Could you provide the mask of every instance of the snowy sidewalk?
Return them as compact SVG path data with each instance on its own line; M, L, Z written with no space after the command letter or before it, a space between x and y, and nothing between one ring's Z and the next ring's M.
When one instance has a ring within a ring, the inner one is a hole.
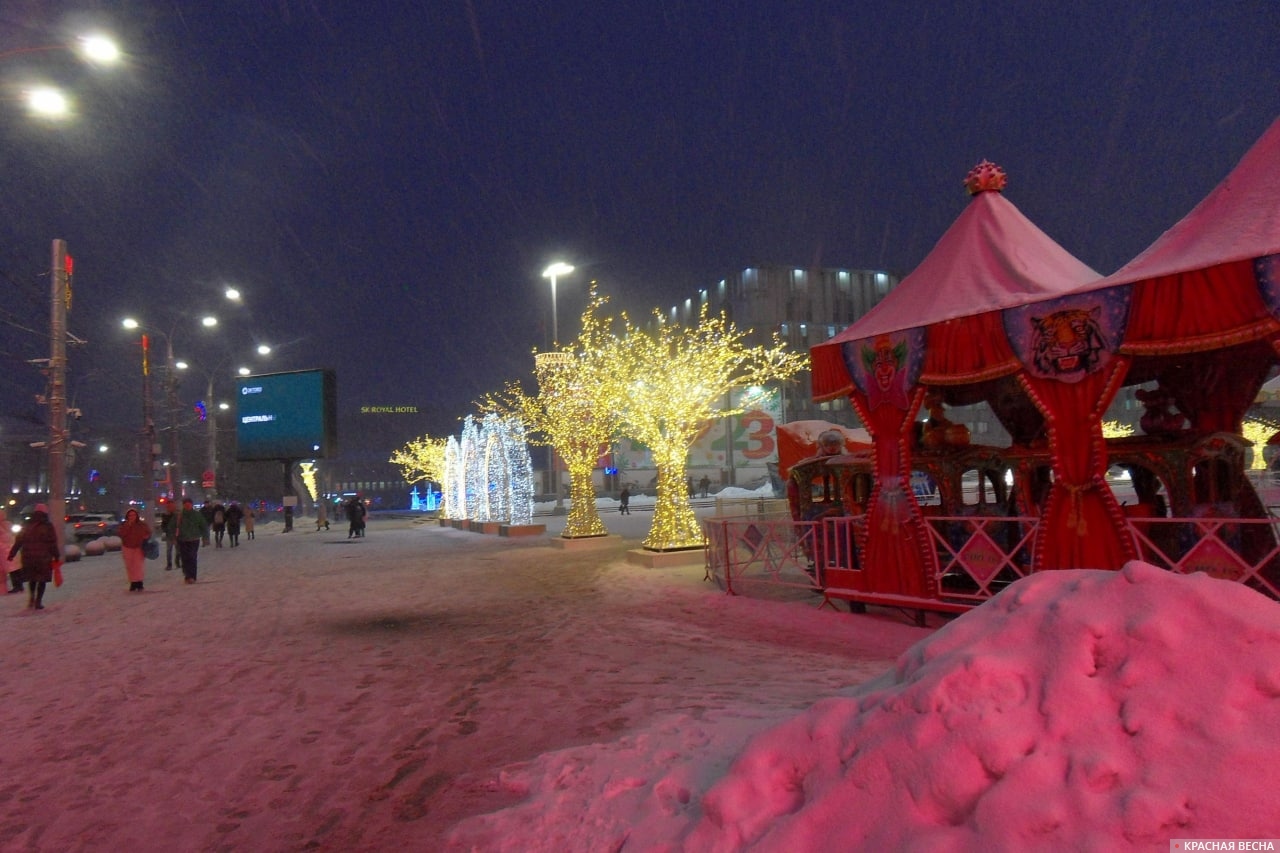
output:
M367 538L350 542L338 528L318 534L304 525L287 535L271 524L237 549L202 549L198 584L184 587L180 573L148 561L145 594L130 593L118 552L67 564L65 587L48 592L45 612L26 612L24 595L0 598L0 642L6 650L0 692L11 733L0 761L0 848L8 850L152 850L439 849L451 825L513 803L494 781L503 768L566 747L614 741L670 715L699 719L723 713L758 719L755 728L884 672L899 653L928 633L899 622L817 610L811 598L783 604L728 597L704 581L701 566L648 571L627 565L618 553L571 555L538 541L505 540L409 522L374 519Z

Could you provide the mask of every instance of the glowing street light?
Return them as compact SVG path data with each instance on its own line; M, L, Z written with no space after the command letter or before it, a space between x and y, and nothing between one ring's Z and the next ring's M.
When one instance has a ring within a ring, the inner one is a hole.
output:
M0 52L0 60L33 53L64 51L73 52L92 65L103 66L114 64L120 60L121 52L115 41L103 34L92 34L80 38L70 44L59 44L21 48ZM57 88L41 84L25 92L25 98L29 111L36 116L52 119L60 119L70 115L71 105L67 96Z
M109 65L119 61L121 56L120 49L114 40L107 36L100 34L91 34L78 39L79 51L86 60L94 64Z
M556 300L557 279L574 271L575 267L563 262L554 262L543 271L542 277L550 279L553 315L553 348L558 346L558 326Z
M26 99L29 110L36 115L51 118L61 118L67 116L70 111L69 102L65 95L59 90L51 87L40 87L26 92Z

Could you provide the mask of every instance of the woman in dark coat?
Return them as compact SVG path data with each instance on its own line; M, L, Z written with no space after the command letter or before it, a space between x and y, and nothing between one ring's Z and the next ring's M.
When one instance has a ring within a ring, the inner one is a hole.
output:
M38 504L20 531L8 555L11 560L20 552L22 553L22 577L30 586L28 609L43 609L42 599L47 585L53 578L53 562L60 559L56 532L49 519L47 505Z

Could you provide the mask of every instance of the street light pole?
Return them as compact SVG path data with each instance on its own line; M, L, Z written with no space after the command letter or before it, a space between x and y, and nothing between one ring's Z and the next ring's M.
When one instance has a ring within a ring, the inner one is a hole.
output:
M51 300L50 330L51 336L50 381L49 407L50 411L49 472L49 515L57 537L59 558L65 545L66 443L66 317L71 296L69 281L67 246L64 240L54 239L52 243Z
M208 465L207 474L209 478L209 483L206 487L206 501L212 500L218 495L217 482L217 430L214 412L216 407L213 399L214 391L213 374L209 373L205 399L205 416L207 427L208 457Z
M543 277L550 279L551 287L553 322L553 329L552 348L558 347L558 319L556 302L557 280L559 276L567 275L575 270L573 266L563 262L554 262L542 273Z
M141 337L143 384L143 403L144 417L142 434L144 445L140 461L143 472L143 481L146 485L144 495L144 516L147 523L153 526L155 521L154 506L156 498L156 464L158 447L153 412L151 372L150 365L150 337L144 333Z
M175 502L180 503L183 496L182 491L180 455L180 444L177 423L177 412L178 408L176 387L177 383L177 369L170 335L166 335L167 402L170 438L170 457L169 474L171 497Z

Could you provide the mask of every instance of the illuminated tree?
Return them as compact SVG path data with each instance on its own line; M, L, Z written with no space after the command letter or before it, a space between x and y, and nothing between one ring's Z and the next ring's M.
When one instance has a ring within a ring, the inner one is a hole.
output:
M1125 437L1134 435L1135 431L1133 425L1114 420L1101 422L1103 437L1108 439Z
M1269 425L1261 421L1250 418L1245 418L1242 424L1243 437L1253 445L1253 451L1250 470L1264 470L1268 467L1264 454L1264 450L1273 431Z
M610 332L615 320L599 316L607 300L593 290L582 318L582 331L577 340L550 352L535 353L535 374L538 384L537 396L528 395L517 383L510 383L499 393L480 402L480 408L519 419L527 428L530 442L551 446L564 461L570 476L570 509L562 536L567 539L607 535L607 530L596 507L592 474L603 448L607 446L618 426L618 385L612 360L617 354L616 339Z
M727 401L730 389L789 378L807 365L807 356L788 352L776 335L770 345L749 346L744 342L747 332L739 331L722 315L711 317L704 304L697 326L685 327L669 322L657 311L651 333L626 322L624 337L616 343L617 357L605 360L610 364L608 397L621 401L621 431L650 447L657 469L658 479L654 521L643 546L652 550L669 550L703 545L703 536L687 497L686 466L689 450L708 420L740 414L756 401L748 397L739 401L739 407L729 408Z
M447 438L433 438L428 435L411 441L393 453L389 461L399 467L405 480L411 484L423 481L443 484L445 477L445 454Z

